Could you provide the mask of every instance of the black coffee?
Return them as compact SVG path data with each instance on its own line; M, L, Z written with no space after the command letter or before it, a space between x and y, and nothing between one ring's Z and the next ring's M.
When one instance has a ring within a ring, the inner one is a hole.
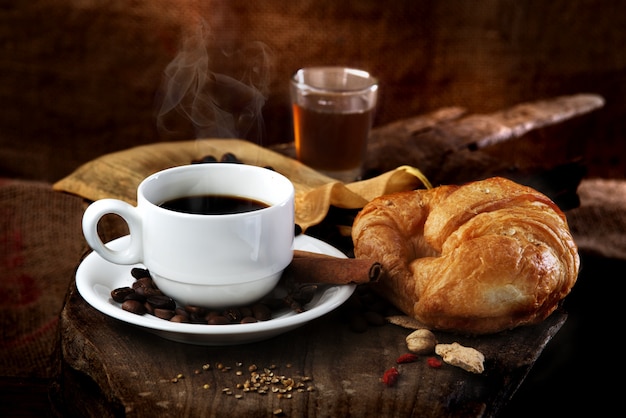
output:
M160 206L167 209L179 212L194 214L216 215L240 213L253 211L269 207L269 204L249 198L224 195L197 195L178 198L164 202Z

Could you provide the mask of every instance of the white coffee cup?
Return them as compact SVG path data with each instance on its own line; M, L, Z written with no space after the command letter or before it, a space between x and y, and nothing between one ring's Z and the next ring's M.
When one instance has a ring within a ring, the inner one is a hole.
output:
M287 178L273 170L244 164L208 163L175 167L158 172L143 180L137 190L137 207L117 199L103 199L93 202L84 213L82 226L84 235L91 248L107 261L117 264L128 265L142 263L150 272L158 288L182 305L191 305L215 308L239 306L251 303L263 297L275 287L282 272L293 258L294 226L294 186ZM163 203L176 198L202 195L236 196L263 202L268 207L248 212L225 214L203 214L183 213L161 207ZM101 218L109 213L119 215L128 224L130 239L128 247L121 250L112 250L105 245L98 234L97 227Z

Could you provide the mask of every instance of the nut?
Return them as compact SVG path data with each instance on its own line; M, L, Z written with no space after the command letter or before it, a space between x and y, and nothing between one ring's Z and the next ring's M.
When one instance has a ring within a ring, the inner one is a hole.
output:
M427 329L419 329L409 334L406 338L406 342L408 350L416 354L429 354L434 352L435 346L437 343L435 335L431 331Z
M484 355L479 351L473 348L463 346L456 342L449 344L438 344L435 349L436 353L442 357L444 362L461 368L469 372L480 374L484 371Z
M385 318L389 323L400 326L404 328L415 330L421 329L426 327L424 324L416 319L406 315L393 315L385 317Z

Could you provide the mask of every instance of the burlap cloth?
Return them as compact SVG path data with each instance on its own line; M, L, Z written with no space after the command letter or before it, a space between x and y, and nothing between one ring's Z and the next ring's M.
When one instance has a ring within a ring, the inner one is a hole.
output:
M57 350L59 338L59 319L66 293L82 256L89 249L83 237L80 225L84 208L82 199L53 191L49 183L0 179L0 293L2 300L0 307L0 376L47 378L57 375L59 364L51 360L58 354Z
M569 223L570 229L581 252L587 252L602 257L626 260L626 181L614 179L596 179L584 179L578 188L578 193L581 203L579 207L566 212Z
M84 164L68 176L54 184L55 190L71 193L92 201L104 198L116 198L136 205L136 189L143 179L153 173L166 168L188 164L210 154L218 159L226 153L233 153L240 160L247 164L271 167L291 180L296 191L295 202L295 221L304 230L321 222L325 217L331 205L339 208L358 209L374 197L398 191L410 190L423 185L417 170L411 167L400 167L368 180L345 184L330 178L294 160L274 151L256 145L248 141L235 139L204 139L180 142L160 143L136 147L115 153L108 154Z

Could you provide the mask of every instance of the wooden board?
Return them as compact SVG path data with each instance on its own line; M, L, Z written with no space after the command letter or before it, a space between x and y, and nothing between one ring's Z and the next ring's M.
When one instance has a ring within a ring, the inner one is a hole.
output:
M301 417L369 416L422 417L494 417L513 395L546 345L562 326L568 316L559 310L541 324L489 336L474 338L436 332L439 343L457 342L480 350L485 356L485 373L476 375L446 364L438 369L428 367L425 355L414 363L397 365L395 359L406 351L405 338L410 331L391 324L369 328L364 334L351 331L346 320L349 303L323 317L295 330L263 342L227 347L208 347L172 342L104 315L87 304L73 285L61 318L64 371L62 395L67 412L79 416L176 417L230 416L267 417L282 411L278 416ZM279 398L278 394L244 393L235 387L249 376L248 367L254 363L259 369L270 368L276 373L297 379L308 376L315 391L294 392L291 399ZM386 387L380 380L385 370L393 366L399 368L400 376L395 387ZM218 363L231 368L227 371L218 370ZM211 370L201 371L204 364L211 364ZM231 396L224 392L226 387L234 391ZM180 373L185 376L173 382Z

